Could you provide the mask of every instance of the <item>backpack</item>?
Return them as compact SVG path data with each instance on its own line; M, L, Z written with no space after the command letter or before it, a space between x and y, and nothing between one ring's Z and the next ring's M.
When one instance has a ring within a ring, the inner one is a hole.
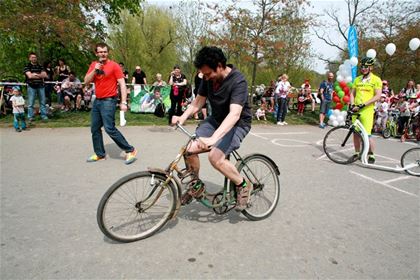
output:
M157 104L154 112L154 115L161 118L164 117L165 113L165 107L163 103L164 102L161 102Z

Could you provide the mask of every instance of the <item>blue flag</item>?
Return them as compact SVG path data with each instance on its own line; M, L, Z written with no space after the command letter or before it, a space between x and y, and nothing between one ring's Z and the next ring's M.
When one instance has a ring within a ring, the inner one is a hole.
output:
M349 29L348 36L348 42L349 58L353 57L353 56L357 58L358 56L358 47L357 32L355 26L351 25ZM352 76L353 82L357 74L357 66L352 66Z

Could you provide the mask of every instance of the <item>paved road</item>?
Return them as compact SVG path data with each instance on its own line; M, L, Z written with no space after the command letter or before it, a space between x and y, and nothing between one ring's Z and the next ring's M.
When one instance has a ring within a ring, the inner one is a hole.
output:
M196 202L182 209L177 219L166 226L160 233L146 240L128 244L115 243L104 237L96 223L96 208L102 195L110 185L122 176L149 166L164 167L174 157L185 138L182 134L164 127L123 127L122 132L139 150L139 160L129 167L124 165L122 154L110 139L106 137L106 147L109 154L108 160L91 164L85 163L86 157L92 153L89 128L36 129L18 134L11 129L1 129L1 279L128 278L342 278L356 279L377 278L420 278L420 214L419 209L420 179L406 175L367 169L358 165L344 166L335 164L324 158L320 143L326 131L311 126L255 126L242 145L240 153L245 154L257 151L271 156L280 167L282 188L279 206L270 218L259 222L252 222L237 213L217 216ZM384 164L398 164L400 154L413 145L378 139L377 159ZM212 189L222 181L222 177L212 170L207 162L203 161L202 177Z

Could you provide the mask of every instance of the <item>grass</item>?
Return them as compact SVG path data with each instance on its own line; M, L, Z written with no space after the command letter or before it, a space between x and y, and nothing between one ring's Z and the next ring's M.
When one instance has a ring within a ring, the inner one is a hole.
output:
M40 116L36 116L35 121L32 126L47 128L72 127L90 127L90 112L61 112L57 109L47 122L41 121ZM163 118L159 118L152 114L135 113L127 112L126 114L127 126L149 126L153 125L162 126L166 126L168 122L167 117ZM318 124L318 113L305 112L303 117L301 116L297 116L296 111L289 111L286 117L286 121L291 125L301 125L305 124L314 125ZM10 112L8 115L0 117L0 127L6 128L7 127L13 127L13 116ZM267 121L253 119L253 125L260 124L275 125L275 119L272 113L267 113ZM116 116L116 124L119 125L119 112L117 109ZM191 120L187 123L193 124L197 121Z

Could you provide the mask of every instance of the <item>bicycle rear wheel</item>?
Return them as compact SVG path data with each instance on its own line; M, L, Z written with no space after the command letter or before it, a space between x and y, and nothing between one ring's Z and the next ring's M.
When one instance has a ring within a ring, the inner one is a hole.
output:
M348 164L353 162L358 159L354 156L355 152L354 145L354 138L353 140L354 135L360 136L360 151L363 151L364 147L364 142L361 134L353 129L346 126L340 126L333 128L325 135L323 143L323 148L325 153L329 159L336 163L341 164Z
M238 170L243 177L248 179L253 185L254 189L251 195L250 206L241 212L249 219L255 221L264 219L270 216L275 209L278 203L280 194L280 185L278 169L273 162L263 155L257 154L253 154L245 157L243 160L238 162L237 167Z
M419 147L415 147L408 150L402 155L401 160L401 166L404 167L413 164L415 165L411 168L404 171L410 175L419 176L420 176L420 149Z
M102 198L99 204L97 212L97 220L99 227L104 234L111 239L121 242L131 242L146 238L152 235L161 229L171 216L175 209L177 197L177 193L175 187L172 183L165 185L167 177L161 174L144 171L131 174L124 177L111 186Z

